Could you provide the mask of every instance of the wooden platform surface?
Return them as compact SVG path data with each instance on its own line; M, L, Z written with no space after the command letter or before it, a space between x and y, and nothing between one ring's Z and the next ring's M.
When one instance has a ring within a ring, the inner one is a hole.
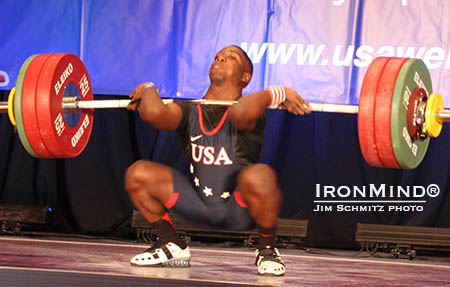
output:
M145 249L148 245L92 239L50 239L4 236L0 236L0 274L1 286L213 286L391 286L450 286L450 260L443 258L436 260L413 260L369 257L364 253L357 257L348 257L349 252L344 256L312 255L300 250L288 249L279 249L287 267L286 275L282 277L259 276L256 271L254 250L247 248L222 248L202 246L191 246L192 259L190 268L162 268L134 267L129 264L130 258Z

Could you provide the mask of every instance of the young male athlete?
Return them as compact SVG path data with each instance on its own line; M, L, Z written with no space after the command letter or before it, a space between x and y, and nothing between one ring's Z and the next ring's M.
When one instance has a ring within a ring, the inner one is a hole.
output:
M133 266L190 266L190 251L186 243L179 238L168 216L169 212L191 224L203 227L237 230L247 230L257 226L259 234L256 262L259 275L285 275L285 266L275 245L275 236L281 200L281 194L277 184L277 176L270 166L258 162L263 143L265 123L265 109L270 106L277 106L281 105L291 113L303 115L311 112L311 106L294 90L284 87L274 87L250 94L242 98L242 89L248 85L252 76L253 65L246 53L239 46L228 46L218 52L209 70L210 86L203 98L211 100L240 100L231 107L207 105L202 106L179 102L164 104L153 86L145 83L138 86L130 95L133 101L140 99L139 104L129 104L128 110L137 110L143 120L162 130L175 130L180 134L183 146L190 163L190 170L187 176L172 168L154 162L143 160L137 161L127 169L125 176L125 186L135 206L151 224L158 237L156 245L130 259Z

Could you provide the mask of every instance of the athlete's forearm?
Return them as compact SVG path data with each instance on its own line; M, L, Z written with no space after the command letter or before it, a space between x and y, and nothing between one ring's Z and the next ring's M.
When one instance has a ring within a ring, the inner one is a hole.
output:
M262 90L248 95L242 99L239 103L233 106L229 110L229 117L233 125L237 127L240 130L250 130L254 129L257 121L265 111L266 108L270 105L271 101L271 97L270 92L266 90Z
M145 90L142 96L140 105L138 109L141 119L148 123L152 124L155 128L163 130L175 130L180 122L182 117L182 113L181 108L177 105L173 103L168 104L164 104L158 94L148 89L149 90Z

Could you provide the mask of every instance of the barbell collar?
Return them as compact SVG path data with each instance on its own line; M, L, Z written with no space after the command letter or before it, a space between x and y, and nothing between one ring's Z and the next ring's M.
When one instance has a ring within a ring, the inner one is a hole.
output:
M442 110L440 110L437 114L438 118L442 120L444 122L450 122L450 110L444 109Z
M0 102L0 113L7 113L8 111L8 102Z

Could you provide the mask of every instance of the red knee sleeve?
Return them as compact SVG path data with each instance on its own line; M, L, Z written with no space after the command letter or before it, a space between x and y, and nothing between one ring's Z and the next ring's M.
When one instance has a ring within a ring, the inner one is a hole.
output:
M235 199L239 206L243 207L244 208L248 208L248 205L242 200L241 195L239 191L235 191L234 194Z

